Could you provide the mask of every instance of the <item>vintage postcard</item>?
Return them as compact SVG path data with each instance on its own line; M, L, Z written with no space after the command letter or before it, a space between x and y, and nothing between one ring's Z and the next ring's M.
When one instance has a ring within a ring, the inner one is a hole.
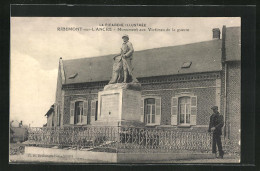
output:
M241 125L241 17L236 17L11 17L10 84L10 150L9 159L10 163L21 162L90 163L240 163Z

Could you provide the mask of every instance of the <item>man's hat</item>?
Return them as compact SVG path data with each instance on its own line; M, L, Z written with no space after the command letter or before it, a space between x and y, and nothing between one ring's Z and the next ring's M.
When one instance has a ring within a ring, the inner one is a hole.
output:
M125 34L121 37L124 38L122 37L127 37L129 40L129 36L126 34Z
M210 108L213 109L211 110L218 109L218 106L214 106Z

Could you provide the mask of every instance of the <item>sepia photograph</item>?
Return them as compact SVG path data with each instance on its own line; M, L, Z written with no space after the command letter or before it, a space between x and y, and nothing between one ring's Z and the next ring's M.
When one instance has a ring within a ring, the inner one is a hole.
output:
M241 17L236 17L10 17L10 78L9 163L157 163L241 163Z

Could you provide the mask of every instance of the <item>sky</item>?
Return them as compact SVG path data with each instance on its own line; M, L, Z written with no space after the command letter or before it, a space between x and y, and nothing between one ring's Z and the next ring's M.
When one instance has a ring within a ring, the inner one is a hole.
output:
M223 25L229 27L240 26L240 18L236 17L191 17L187 18L165 17L108 17L110 18L102 17L11 17L11 47L10 64L11 68L10 75L10 120L23 120L23 123L35 127L40 127L48 121L44 115L55 101L55 95L57 80L59 59L61 56L64 60L91 57L97 57L102 55L115 54L119 53L122 42L121 38L123 34L128 34L134 47L135 51L154 48L186 44L211 40L212 38L212 29L217 28L222 29ZM123 29L137 28L138 31L118 31L118 26L105 27L113 29L110 31L92 31L92 29L103 28L106 23L115 24L123 24ZM81 31L57 31L61 27L68 27L81 28ZM126 24L145 24L147 27L136 27L126 26ZM165 29L169 28L170 31L149 31L148 28L159 29ZM91 29L90 31L82 30L84 29ZM186 31L176 31L182 29ZM142 31L138 29L146 29Z

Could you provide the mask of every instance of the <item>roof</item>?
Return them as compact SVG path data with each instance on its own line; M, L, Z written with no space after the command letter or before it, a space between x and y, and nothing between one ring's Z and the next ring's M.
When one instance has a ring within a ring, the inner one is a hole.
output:
M45 115L46 116L48 117L54 110L54 105L52 105Z
M226 39L225 43L226 53L226 61L240 61L241 59L241 27L229 27L227 28L226 29Z
M137 78L157 76L176 75L180 74L197 73L206 72L221 71L221 50L222 42L219 38L214 40L177 46L164 47L138 51L134 53L133 65L134 69L133 73ZM81 83L90 82L105 81L109 81L112 75L113 57L114 55L108 55L104 56L89 58L84 58L69 60L64 60L63 64L65 75L65 84ZM186 62L191 62L190 67L182 68L182 65ZM75 77L70 79L69 77Z

